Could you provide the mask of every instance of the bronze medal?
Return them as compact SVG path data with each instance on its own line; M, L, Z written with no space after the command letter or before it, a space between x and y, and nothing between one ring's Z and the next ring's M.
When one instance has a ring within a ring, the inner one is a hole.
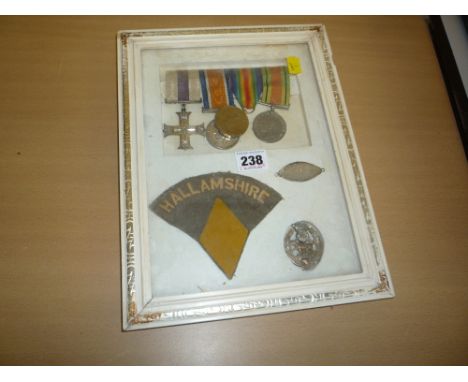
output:
M245 113L240 109L236 107L230 106L225 106L220 109L216 114L215 119L215 124L220 133L227 136L231 138L235 137L239 137L245 133L248 127L249 122L247 117Z

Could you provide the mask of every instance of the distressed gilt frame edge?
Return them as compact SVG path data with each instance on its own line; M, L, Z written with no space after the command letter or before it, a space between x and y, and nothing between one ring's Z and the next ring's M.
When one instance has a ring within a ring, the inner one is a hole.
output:
M369 300L368 296L374 294L372 299L389 298L394 297L394 290L383 249L378 228L367 187L355 140L336 68L333 62L330 46L324 24L299 24L295 25L277 25L257 27L223 27L120 31L117 35L119 126L119 168L121 232L121 250L122 279L127 283L122 282L122 308L123 329L128 330L175 325L268 313L260 310L266 308L275 308L275 312L295 310L324 306L330 301L340 300L340 304ZM330 82L335 100L336 112L338 114L343 132L347 138L348 156L353 165L356 184L361 196L361 202L379 272L376 286L368 290L361 289L349 291L341 290L275 299L258 300L254 303L248 302L234 306L223 306L217 305L199 308L203 311L197 312L194 308L191 316L187 317L186 312L173 312L169 314L161 312L145 312L144 307L138 311L136 297L136 267L134 217L132 189L132 166L130 128L130 103L128 65L128 38L134 38L176 35L185 35L218 33L258 33L276 31L318 31L322 47L322 51L327 68L328 81Z

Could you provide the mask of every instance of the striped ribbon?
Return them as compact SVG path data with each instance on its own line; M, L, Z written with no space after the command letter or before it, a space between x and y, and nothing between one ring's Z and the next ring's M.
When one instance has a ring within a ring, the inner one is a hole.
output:
M197 70L178 70L176 71L170 71L166 72L166 103L190 103L201 102L201 97L200 84Z
M199 70L199 76L203 105L203 111L215 111L227 105L234 105L234 100L228 89L224 70L220 69L213 69L209 70Z
M258 102L268 105L288 108L290 104L290 86L288 68L284 66L274 67L227 69L189 70L167 71L166 76L166 103L182 103L203 102L203 111L216 111L221 108L228 105L234 106L234 96L242 108L246 110L253 110Z
M268 105L287 108L290 104L290 83L288 69L285 65L280 67L266 67L262 68L263 87L263 91L261 96L259 102Z
M229 69L225 70L225 74L227 81L230 94L234 94L241 107L244 109L251 110L255 109L255 107L259 99L263 89L262 72L262 68L245 68L241 69Z

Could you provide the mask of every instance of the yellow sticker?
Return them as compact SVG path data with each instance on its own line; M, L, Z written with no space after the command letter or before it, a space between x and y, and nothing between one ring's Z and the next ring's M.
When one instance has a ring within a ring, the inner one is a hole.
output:
M302 72L301 63L300 64L300 59L299 57L289 56L288 58L287 56L288 70L289 74L298 74Z

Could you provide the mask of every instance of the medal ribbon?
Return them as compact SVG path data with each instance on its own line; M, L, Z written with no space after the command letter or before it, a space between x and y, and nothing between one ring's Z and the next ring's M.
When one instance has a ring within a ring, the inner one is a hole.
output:
M244 68L242 69L231 69L225 70L226 77L230 94L234 94L241 107L244 109L251 110L255 109L255 107L259 99L263 89L262 72L262 68Z
M273 106L289 107L290 103L290 86L288 70L286 66L279 67L268 67L262 68L263 90L260 100L261 103Z
M192 70L179 70L175 71L168 71L166 74L166 96L165 103L188 103L199 102L201 101L200 92L200 85L198 77L198 71Z
M255 109L257 102L278 107L290 107L290 86L288 70L286 66L274 67L230 69L189 70L167 71L166 76L166 103L180 103L203 102L203 111L215 111L227 105L234 106L234 96L242 108L248 110Z
M234 101L227 89L227 85L224 70L220 69L212 69L208 70L199 70L199 78L201 86L201 90L203 103L203 111L215 111L227 105L234 105Z

